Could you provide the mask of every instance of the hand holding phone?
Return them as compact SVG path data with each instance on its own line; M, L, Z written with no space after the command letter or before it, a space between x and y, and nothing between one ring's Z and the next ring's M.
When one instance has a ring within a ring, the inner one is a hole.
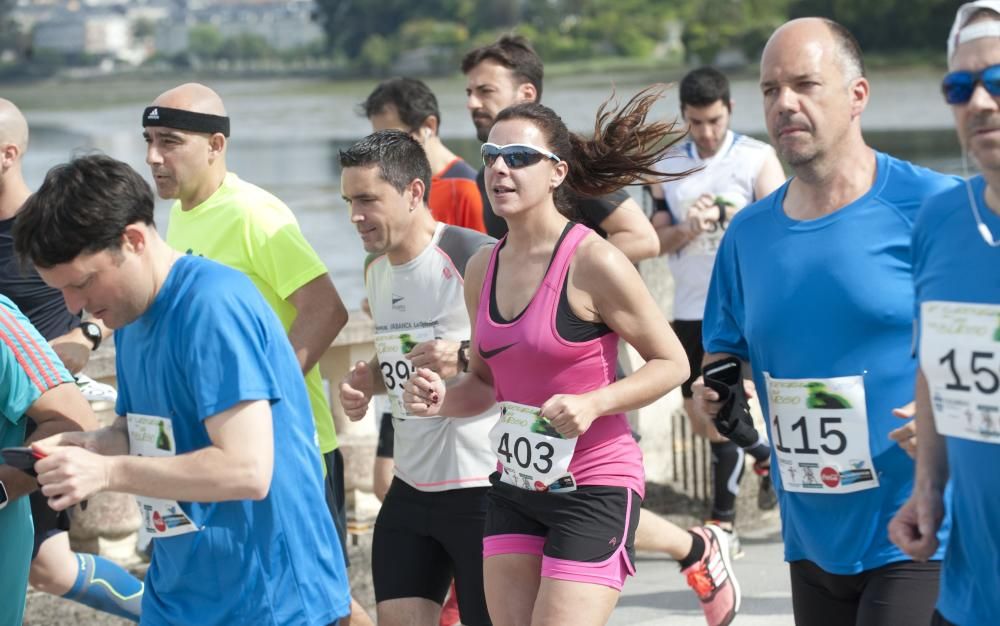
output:
M3 459L5 464L22 471L33 477L37 477L34 467L35 462L45 456L29 447L10 447L0 450L0 455Z
M718 432L741 447L749 447L757 443L760 437L754 425L743 383L741 361L733 356L703 366L703 377L705 385L718 393L722 406L713 420Z

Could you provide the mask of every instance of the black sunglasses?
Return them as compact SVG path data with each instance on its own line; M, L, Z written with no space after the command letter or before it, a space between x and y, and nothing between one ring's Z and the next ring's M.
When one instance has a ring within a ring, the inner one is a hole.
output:
M513 170L533 165L544 159L550 159L556 163L562 162L560 158L551 152L529 144L510 144L503 146L492 143L484 143L481 149L481 153L484 166L491 168L498 158L502 158L506 165Z
M992 96L1000 96L1000 65L992 65L978 72L966 71L958 71L947 73L942 82L942 92L947 103L951 105L958 105L967 103L971 98L977 84L981 83L988 93Z

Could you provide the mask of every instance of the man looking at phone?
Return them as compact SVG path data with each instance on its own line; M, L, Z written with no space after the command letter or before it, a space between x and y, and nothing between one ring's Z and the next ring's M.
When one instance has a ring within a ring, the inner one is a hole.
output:
M736 499L744 468L744 449L720 435L711 423L694 412L691 385L699 375L702 356L702 320L708 287L717 249L730 219L745 206L768 195L783 183L785 176L773 148L766 143L732 131L729 124L733 105L728 79L713 67L701 67L690 72L680 81L679 94L682 115L688 127L689 139L675 147L661 166L668 171L698 170L688 176L648 187L656 209L651 219L661 245L660 253L667 254L675 285L672 327L685 348L692 369L691 378L681 386L685 411L691 420L693 432L711 441L713 478L713 494L710 520L731 534L730 549L735 557L742 553L734 529ZM755 460L754 468L761 477L758 505L763 509L774 508L776 501L769 477L770 447L762 438L746 450Z
M74 379L49 345L8 298L0 295L0 419L0 448L21 447L25 442L25 430L29 417L37 426L29 442L67 431L96 428L96 421L90 406L74 383ZM0 624L21 624L34 534L27 495L39 486L31 475L3 463L0 467L0 588L5 599L0 603Z

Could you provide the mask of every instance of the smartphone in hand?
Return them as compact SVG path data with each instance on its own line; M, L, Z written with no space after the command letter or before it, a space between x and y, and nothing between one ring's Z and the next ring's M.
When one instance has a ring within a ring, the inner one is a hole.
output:
M37 477L34 467L35 462L45 456L29 447L10 447L0 450L0 456L2 456L4 463L28 474L33 477Z

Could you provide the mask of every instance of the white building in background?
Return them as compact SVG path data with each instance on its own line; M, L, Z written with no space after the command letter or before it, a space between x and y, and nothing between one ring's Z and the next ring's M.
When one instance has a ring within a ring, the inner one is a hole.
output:
M315 0L290 0L285 2L241 0L207 2L195 0L178 4L169 19L159 22L156 31L156 51L170 56L187 50L189 30L194 26L203 24L213 26L225 38L246 34L260 35L273 49L284 51L303 47L322 41L325 35L321 25L313 20L315 9Z
M88 11L63 11L56 14L50 19L36 24L33 31L32 44L36 50L51 50L68 54L85 54L116 57L125 54L131 43L130 21L120 13L109 11Z
M247 33L259 35L275 50L288 50L303 47L323 40L323 27L312 19L316 9L314 0L19 0L11 15L24 33L31 33L31 47L37 51L52 51L69 55L90 55L138 65L155 52L172 55L184 52L188 47L188 35L191 27L201 24L212 25L225 38ZM141 19L153 24L154 35L151 41L137 40L133 35L134 26Z

